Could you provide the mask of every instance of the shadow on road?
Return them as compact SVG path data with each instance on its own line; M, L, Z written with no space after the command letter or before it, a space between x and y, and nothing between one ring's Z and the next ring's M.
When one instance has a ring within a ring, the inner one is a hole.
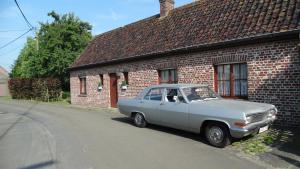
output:
M208 144L203 135L201 133L200 135L198 134L193 133L171 128L157 125L151 124L147 124L147 128L153 130L154 130L171 134L176 135L182 137L183 137L194 140L199 141L205 144ZM134 126L132 119L128 117L115 117L110 119L128 124Z
M300 168L300 161L294 159L286 156L273 153L271 153L275 156L276 156L281 159L289 163L291 165L289 166L293 166L299 168Z
M280 160L286 161L288 163L292 166L295 167L300 168L300 131L297 129L281 128L277 128L276 131L280 133L277 137L276 140L276 141L278 145L275 145L274 144L272 153L270 154L276 157Z
M19 168L20 169L37 169L42 168L53 165L57 163L57 161L51 160L43 162L42 162L35 164Z

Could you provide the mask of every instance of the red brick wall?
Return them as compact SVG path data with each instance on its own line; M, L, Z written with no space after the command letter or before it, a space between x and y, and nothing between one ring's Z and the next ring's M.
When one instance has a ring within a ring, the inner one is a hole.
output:
M213 87L214 83L214 70L213 65L222 63L247 62L248 68L248 86L249 100L275 104L279 110L279 117L278 124L289 126L300 126L300 70L299 41L284 41L252 45L207 51L202 52L171 56L119 64L99 67L90 69L73 71L71 73L71 98L72 104L107 107L110 107L109 90L109 73L122 72L129 72L129 88L125 91L118 90L119 97L133 97L137 95L139 91L148 86L153 85L158 83L158 74L156 70L166 68L177 68L178 72L178 77L179 83L205 83ZM87 79L87 97L79 97L79 80L78 75L85 72ZM104 74L104 86L101 92L97 92L97 86L100 78L99 75L100 73ZM123 74L119 74L120 78L118 80L119 86L124 79Z

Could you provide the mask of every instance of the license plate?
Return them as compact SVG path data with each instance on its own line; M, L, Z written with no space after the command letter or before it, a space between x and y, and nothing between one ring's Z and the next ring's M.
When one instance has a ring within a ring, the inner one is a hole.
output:
M264 132L268 130L269 126L268 125L259 129L259 133L260 133Z

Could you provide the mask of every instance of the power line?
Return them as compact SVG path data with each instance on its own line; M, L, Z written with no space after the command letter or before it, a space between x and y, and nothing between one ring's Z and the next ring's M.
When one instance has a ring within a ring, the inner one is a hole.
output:
M2 49L14 42L22 37L34 29L32 28L30 29L21 35L11 41L0 47L0 49Z
M34 28L30 23L24 14L19 5L17 1L18 0L14 0L23 17L29 28L32 30L32 28Z
M19 46L16 47L6 52L0 54L0 57L7 55L15 51L16 51L16 50L21 48L20 44Z
M24 14L17 1L18 0L14 0L14 1L16 4L24 19L27 24L27 25L29 28L29 30L19 36L11 41L0 47L0 49L2 49L14 42L19 39L25 35L29 32L35 29L28 20ZM9 32L7 31L2 31L5 32Z

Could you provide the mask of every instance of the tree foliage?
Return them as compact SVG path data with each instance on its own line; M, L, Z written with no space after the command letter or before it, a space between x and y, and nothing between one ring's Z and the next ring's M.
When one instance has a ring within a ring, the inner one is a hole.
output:
M30 67L30 62L32 59L32 58L36 56L36 49L35 51L36 42L33 38L29 37L28 39L27 37L27 41L24 47L21 51L14 65L11 73L12 77L19 77L28 78L32 76L32 71Z
M90 24L82 21L72 13L65 14L61 16L53 11L47 14L54 19L51 23L48 22L44 23L40 23L40 28L37 34L35 39L28 38L26 43L14 65L12 71L12 77L36 78L45 77L55 77L60 79L62 83L64 89L68 89L69 85L69 77L67 71L67 69L81 53L91 39L92 38L91 31L92 28Z

